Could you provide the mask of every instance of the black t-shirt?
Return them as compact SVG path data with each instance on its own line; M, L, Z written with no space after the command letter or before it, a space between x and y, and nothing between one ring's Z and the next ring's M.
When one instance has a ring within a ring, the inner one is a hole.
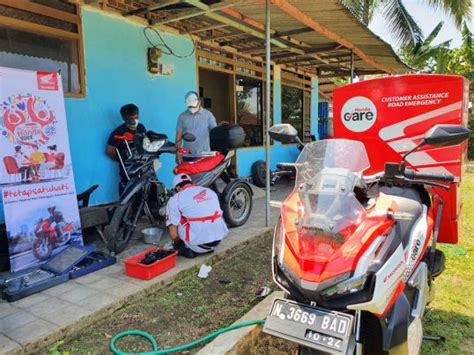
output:
M123 136L127 133L134 135L138 133L139 134L138 141L139 145L143 143L143 137L146 130L143 124L138 124L136 131L131 129L124 123L116 128L110 135L107 144L117 148L124 162L130 155L126 145L125 141L120 139L115 138L115 136ZM127 141L129 146L133 155L136 151L136 140ZM121 176L124 177L122 169L120 169Z

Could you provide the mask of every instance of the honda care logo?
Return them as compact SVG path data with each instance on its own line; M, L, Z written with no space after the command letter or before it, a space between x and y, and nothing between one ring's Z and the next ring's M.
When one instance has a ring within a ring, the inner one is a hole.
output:
M362 132L366 131L371 128L374 124L376 120L377 115L377 111L375 105L372 101L365 97L361 96L357 96L350 99L343 105L341 113L342 121L345 127L349 130L355 132Z

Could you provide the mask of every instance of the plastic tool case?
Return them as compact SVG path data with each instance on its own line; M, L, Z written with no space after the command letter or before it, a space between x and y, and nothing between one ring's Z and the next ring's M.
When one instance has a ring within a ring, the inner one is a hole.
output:
M214 150L222 152L226 152L227 150L239 148L244 144L245 140L245 133L243 128L238 125L227 124L225 125L220 125L214 128L210 132L210 138L211 150Z
M11 274L0 280L0 286L2 289L2 297L10 302L15 301L65 282L72 278L76 278L112 264L116 262L116 258L100 252L96 252L94 247L69 246L55 256L49 261L41 266L27 269Z

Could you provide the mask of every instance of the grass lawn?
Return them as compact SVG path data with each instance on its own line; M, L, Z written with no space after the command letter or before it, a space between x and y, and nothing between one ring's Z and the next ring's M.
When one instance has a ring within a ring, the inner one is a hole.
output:
M195 340L223 327L228 326L245 314L261 300L256 294L260 287L278 288L272 282L270 262L273 233L267 233L253 241L240 245L230 257L212 264L213 269L208 278L204 280L197 278L198 268L193 268L180 274L173 284L117 311L112 315L81 331L76 338L64 343L60 342L50 349L50 353L57 354L107 354L110 338L120 332L131 329L147 331L155 337L161 348L181 345ZM138 338L125 337L115 345L123 351L130 352L151 351L149 345ZM200 348L192 348L191 353L196 352Z
M462 212L462 227L460 242L457 246L464 249L467 253L465 256L447 255L446 270L435 282L435 299L429 306L429 310L424 319L424 335L442 336L446 337L446 342L436 342L424 341L422 350L422 354L474 354L474 264L473 260L474 252L474 173L470 172L463 175L462 194L463 205ZM449 254L454 254L456 250L443 246L439 248Z
M146 297L141 301L127 306L96 324L81 331L74 340L68 339L66 343L60 342L49 351L54 354L102 354L108 352L108 344L111 336L128 329L138 329L147 331L154 335L162 347L168 347L189 342L220 328L229 325L242 316L260 300L254 294L262 286L269 286L276 289L272 282L270 264L272 236L270 233L254 241L249 245L243 246L227 259L215 263L208 279L202 280L196 278L197 268L182 273L172 285ZM465 173L463 185L463 205L462 228L459 247L468 252L465 256L447 255L446 270L435 282L436 295L424 320L424 334L445 337L445 342L424 341L422 350L422 354L474 354L474 275L473 271L474 239L474 173ZM296 346L292 344L283 344L275 345L275 338L271 339L267 337L263 347L257 354L262 355L267 353L278 354L294 353ZM136 339L125 338L117 346L126 351L145 351L147 347ZM439 246L447 253L452 254L457 250L444 246Z

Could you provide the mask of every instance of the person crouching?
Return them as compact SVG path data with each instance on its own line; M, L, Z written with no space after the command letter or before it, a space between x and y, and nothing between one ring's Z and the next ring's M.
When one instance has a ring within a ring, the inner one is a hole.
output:
M192 184L191 178L185 174L179 174L173 180L172 185L176 192L174 196L170 198L166 207L166 222L173 245L174 249L178 251L178 254L187 258L193 258L200 254L212 252L222 239L226 237L228 233L227 227L222 217L222 212L217 194L212 190L208 188Z

